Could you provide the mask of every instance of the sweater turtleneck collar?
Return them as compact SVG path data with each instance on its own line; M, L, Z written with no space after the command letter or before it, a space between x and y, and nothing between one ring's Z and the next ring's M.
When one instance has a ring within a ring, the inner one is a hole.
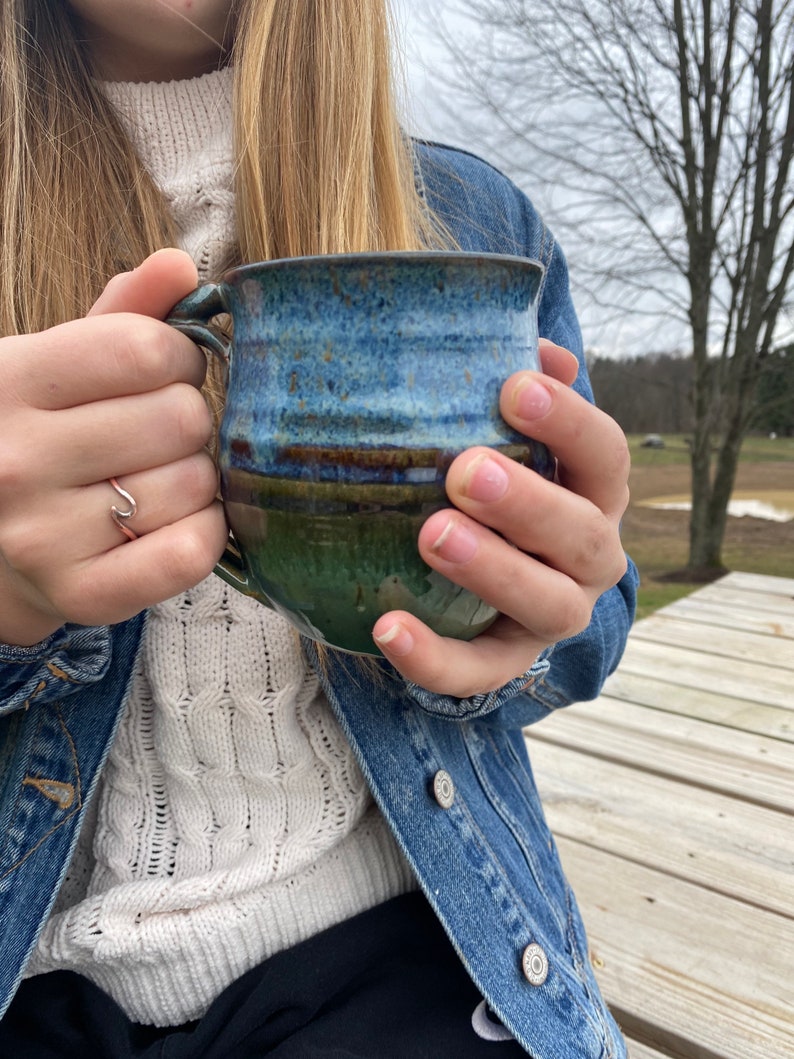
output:
M159 186L167 186L189 161L201 166L201 160L219 163L222 155L232 159L232 68L226 67L192 79L163 82L102 82L102 91L117 112L126 131L142 160Z

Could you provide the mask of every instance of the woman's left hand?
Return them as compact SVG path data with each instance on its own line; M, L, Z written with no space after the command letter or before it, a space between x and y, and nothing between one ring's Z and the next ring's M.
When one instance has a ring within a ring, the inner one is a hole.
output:
M436 512L426 521L419 535L419 551L430 566L494 606L501 613L491 628L469 642L439 637L413 615L397 610L380 617L372 631L379 649L406 678L436 693L464 697L492 691L529 669L543 649L588 627L597 598L619 580L628 565L619 539L619 523L628 503L629 454L625 438L617 423L570 388L579 367L575 357L566 350L541 339L542 374L526 371L510 376L501 392L501 414L515 429L547 445L558 461L557 479L553 482L493 450L474 447L457 456L449 471L445 488L454 508Z

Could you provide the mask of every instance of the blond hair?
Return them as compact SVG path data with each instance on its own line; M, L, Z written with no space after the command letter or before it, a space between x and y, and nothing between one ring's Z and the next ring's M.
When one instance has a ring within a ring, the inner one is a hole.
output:
M411 148L398 123L393 95L386 0L240 0L238 32L233 50L240 260L255 260L315 253L414 248L438 244L443 236L417 194ZM94 81L63 0L0 0L0 194L2 201L0 276L0 334L28 333L83 314L114 273L134 267L150 252L176 241L171 222L160 196L125 136L113 110Z
M438 233L416 193L412 154L396 118L390 63L388 12L385 0L295 0L265 3L249 0L241 17L239 54L236 60L236 128L240 166L239 231L244 259L372 250L414 249L437 240Z

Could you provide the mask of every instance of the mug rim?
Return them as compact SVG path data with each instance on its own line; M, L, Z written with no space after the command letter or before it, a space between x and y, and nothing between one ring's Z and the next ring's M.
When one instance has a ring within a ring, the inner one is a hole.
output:
M272 259L233 266L222 274L221 282L230 286L244 279L252 273L279 269L288 266L298 267L322 263L326 265L365 264L378 264L394 260L403 261L451 263L464 261L519 266L528 272L537 273L542 279L546 271L545 265L537 259L501 253L445 250L389 250L310 255Z

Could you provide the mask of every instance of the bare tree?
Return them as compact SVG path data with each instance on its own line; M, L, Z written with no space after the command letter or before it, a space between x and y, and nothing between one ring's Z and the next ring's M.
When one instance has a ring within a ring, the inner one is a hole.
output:
M456 115L467 112L493 131L492 147L515 177L547 190L556 228L563 230L575 265L601 303L684 323L693 354L692 512L689 571L719 572L727 512L742 442L752 420L757 385L763 363L773 349L791 299L794 258L794 0L448 0L458 25L469 25L471 32L442 31L453 58L451 84L457 98Z

